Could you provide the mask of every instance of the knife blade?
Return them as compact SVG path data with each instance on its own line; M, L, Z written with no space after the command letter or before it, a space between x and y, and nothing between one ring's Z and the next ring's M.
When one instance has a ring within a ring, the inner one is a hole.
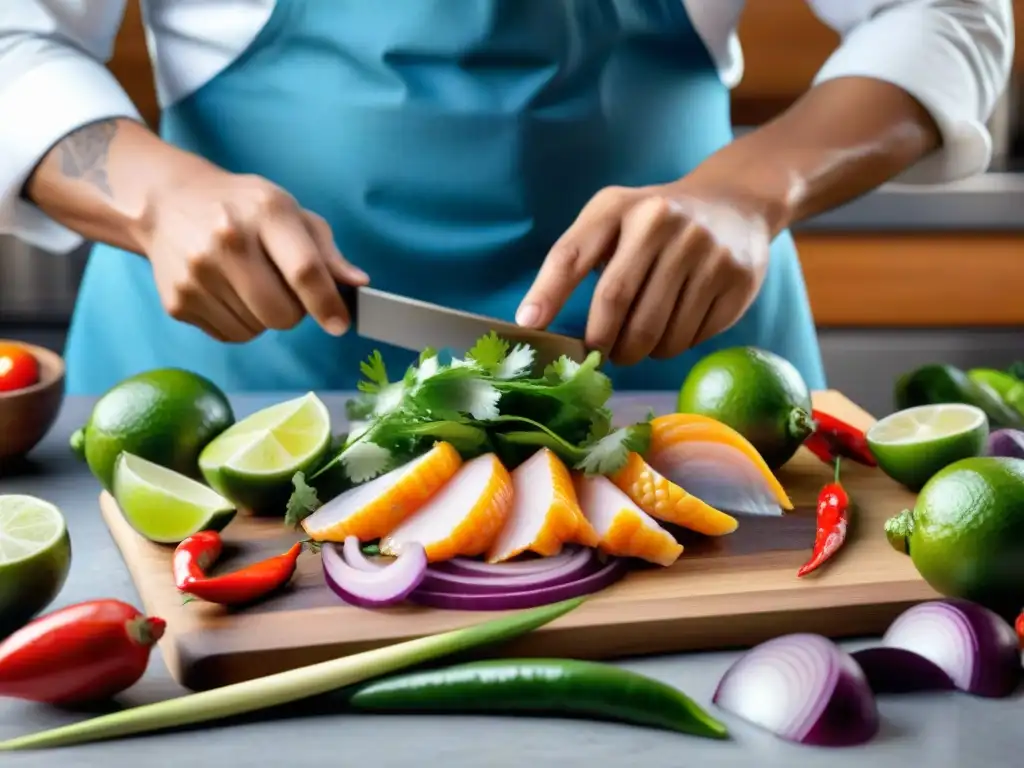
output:
M544 366L564 355L577 362L582 362L588 351L581 339L546 331L529 329L498 319L454 309L372 288L340 285L340 290L349 310L354 329L359 336L417 352L429 347L439 350L448 350L461 355L470 349L480 337L492 331L510 342L529 344L536 352L536 365Z

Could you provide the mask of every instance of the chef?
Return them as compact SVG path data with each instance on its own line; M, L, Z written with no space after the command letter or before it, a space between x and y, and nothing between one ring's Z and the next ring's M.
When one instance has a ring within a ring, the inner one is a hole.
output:
M69 392L95 394L141 369L176 365L199 372L229 391L345 389L355 384L359 361L378 346L353 334L337 284L363 285L577 336L605 353L617 388L676 388L696 358L716 348L749 344L775 351L790 360L813 388L825 383L805 286L788 226L892 180L928 184L964 178L987 168L992 145L984 124L1007 81L1013 49L1012 0L808 0L814 13L843 37L806 94L779 118L737 139L730 124L729 89L740 80L744 64L735 31L743 0L142 0L162 116L158 134L151 131L105 66L123 16L125 0L19 0L0 4L0 230L48 250L68 251L85 239L96 242L83 280L66 350ZM398 374L413 353L382 347Z

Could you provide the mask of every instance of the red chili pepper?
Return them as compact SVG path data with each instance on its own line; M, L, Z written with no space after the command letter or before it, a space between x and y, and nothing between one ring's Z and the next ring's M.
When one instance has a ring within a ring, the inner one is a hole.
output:
M840 458L836 457L835 462L835 471L834 480L822 488L818 498L816 517L817 529L811 558L799 569L797 575L801 577L815 570L832 556L844 543L848 527L849 497L839 481Z
M865 432L831 415L815 409L811 414L817 426L815 431L803 444L825 463L832 464L837 457L847 458L870 467L877 466L877 462L873 455L867 442Z
M0 644L0 697L10 697L57 705L71 705L105 700L132 686L146 670L152 647L164 634L165 620L145 616L132 606L117 600L106 599L79 603L39 617L15 632Z
M175 551L172 565L175 584L180 591L191 596L222 605L238 605L252 602L278 589L290 580L296 570L297 560L303 546L301 542L294 544L287 552L250 565L234 572L214 577L207 577L205 571L217 561L222 551L222 540L219 534L213 531L202 531L187 538L179 544Z
M1015 627L1021 649L1024 650L1024 611L1016 618Z

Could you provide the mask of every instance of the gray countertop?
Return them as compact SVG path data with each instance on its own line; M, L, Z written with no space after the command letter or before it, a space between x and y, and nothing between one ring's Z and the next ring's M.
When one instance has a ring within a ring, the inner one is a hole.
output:
M794 226L794 231L823 232L875 232L968 231L991 232L1024 230L1024 173L986 173L960 182L932 187L888 184L852 202Z
M307 707L285 719L256 716L227 726L133 738L48 752L4 753L0 763L5 768L53 765L74 768L144 765L148 768L236 765L248 768L369 764L375 768L420 765L425 759L444 768L484 768L490 766L612 766L632 764L652 768L685 766L763 768L851 768L869 763L874 768L903 767L912 763L935 768L1005 768L1020 764L1024 741L1024 701L1020 695L1001 701L982 700L955 693L881 698L882 731L870 745L853 749L828 750L790 745L723 715L733 734L732 742L716 742L615 724L533 718L353 716ZM72 574L53 608L88 599L111 596L139 604L137 593L101 520L97 505L98 485L66 449L69 433L86 419L92 401L70 397L50 437L35 451L24 475L0 477L0 493L29 493L58 504L68 519L74 549ZM736 654L709 653L630 660L623 665L677 686L708 707L715 684ZM0 699L0 740L58 725L83 717L43 706ZM155 653L146 676L121 698L129 706L182 695ZM235 398L237 414L241 417L269 403L268 398ZM333 413L341 413L343 399L324 397Z

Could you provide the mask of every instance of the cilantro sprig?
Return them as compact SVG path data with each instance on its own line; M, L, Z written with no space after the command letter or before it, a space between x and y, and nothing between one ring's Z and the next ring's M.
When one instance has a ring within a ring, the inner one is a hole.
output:
M601 355L595 351L579 362L563 356L536 373L536 351L526 343L513 344L493 332L481 337L465 355L443 364L436 351L427 349L399 380L391 380L382 355L376 351L360 365L359 395L346 404L352 428L331 459L309 478L299 474L292 480L295 488L288 506L288 522L295 524L343 489L369 480L421 454L438 441L450 442L465 459L494 450L511 469L542 446L551 449L570 466L589 474L613 474L624 465L630 452L647 452L651 430L648 421L615 429L607 403L613 391L609 377L600 371Z

